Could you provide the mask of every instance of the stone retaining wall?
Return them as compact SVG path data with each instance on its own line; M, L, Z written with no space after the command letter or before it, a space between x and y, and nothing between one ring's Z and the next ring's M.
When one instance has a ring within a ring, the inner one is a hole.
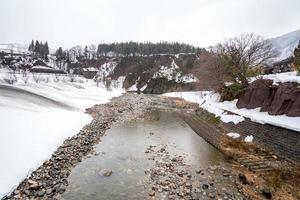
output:
M246 137L248 135L253 135L254 137L253 142L258 144L269 150L273 151L275 153L289 160L295 161L300 163L300 133L295 131L290 130L274 126L265 124L261 124L253 122L248 119L236 125L232 123L224 123L225 127L234 132L240 133L242 137Z

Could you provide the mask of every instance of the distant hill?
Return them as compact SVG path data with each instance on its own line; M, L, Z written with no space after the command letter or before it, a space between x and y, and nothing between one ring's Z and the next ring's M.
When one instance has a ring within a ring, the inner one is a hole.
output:
M283 35L281 36L269 39L269 40L278 50L280 54L278 58L278 60L280 60L284 59L293 55L294 50L297 46L299 42L300 38L300 29Z
M28 44L11 43L10 43L6 44L0 44L0 51L9 52L13 51L15 53L28 53Z

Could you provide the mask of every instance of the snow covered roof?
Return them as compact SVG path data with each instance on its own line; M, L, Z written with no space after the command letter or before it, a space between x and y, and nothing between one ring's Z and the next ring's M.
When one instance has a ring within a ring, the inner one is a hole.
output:
M83 68L83 71L98 72L99 71L97 68L93 67L90 67L88 68Z

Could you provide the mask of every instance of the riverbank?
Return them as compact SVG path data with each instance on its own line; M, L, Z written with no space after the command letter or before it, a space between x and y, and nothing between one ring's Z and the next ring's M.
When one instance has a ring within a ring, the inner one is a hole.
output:
M150 100L148 97L131 94L129 95L126 94L121 97L113 98L110 103L97 105L86 111L93 117L92 122L84 127L78 134L64 141L64 142L53 154L50 159L46 161L26 179L21 182L17 188L13 190L11 194L2 199L24 199L28 198L47 199L58 199L60 194L62 194L66 189L68 185L67 177L68 177L72 170L84 157L93 152L93 146L101 141L101 137L109 127L110 129L111 124L124 120L137 119L150 104Z
M107 104L96 105L86 111L94 118L92 122L84 127L78 134L66 140L55 152L50 159L46 161L26 179L8 196L3 199L61 199L69 185L68 179L74 168L83 160L97 154L94 148L96 144L101 145L101 138L111 126L127 122L138 123L146 118L153 109L165 109L185 115L193 115L193 119L183 115L183 117L193 130L208 142L224 153L228 158L229 164L224 159L224 164L202 167L189 164L186 159L186 155L174 155L170 153L168 145L150 146L144 153L153 164L150 168L145 169L144 196L147 199L160 199L164 198L171 199L266 199L270 195L276 194L271 187L261 180L258 176L267 174L249 170L238 158L246 158L245 154L251 155L255 158L256 153L265 153L271 157L275 155L255 146L249 147L243 143L232 140L225 135L224 126L216 119L197 109L197 104L190 103L178 98L169 98L150 95L124 94L123 96L114 98ZM159 134L154 132L149 134L149 138L153 134ZM188 121L192 119L192 123Z
M224 153L231 165L234 176L239 178L236 184L240 189L244 195L251 199L281 199L296 200L300 199L300 170L299 163L295 157L289 155L295 155L295 152L299 151L295 145L293 150L287 141L296 136L293 132L276 127L271 127L267 125L256 124L248 120L237 125L222 122L219 118L199 107L196 111L186 112L181 113L182 117L193 129L197 133L208 142ZM245 138L250 135L254 136L254 140L250 142L245 142ZM276 137L281 134L286 135L284 140L279 140L284 136ZM287 152L282 152L283 148L291 150ZM231 132L231 137L227 135Z
M110 127L114 124L121 123L126 121L135 122L142 120L153 107L160 108L165 108L177 110L186 109L195 109L196 105L191 103L187 103L177 99L162 98L158 96L148 95L124 94L123 96L114 98L107 104L96 105L86 111L94 118L92 122L84 127L78 134L66 140L55 152L50 159L46 161L26 179L9 195L3 199L61 199L61 195L65 192L68 186L68 178L75 166L84 159L89 156L96 153L93 146L101 141L101 138ZM231 177L228 170L222 167L215 167L204 169L192 169L184 162L184 155L181 155L182 159L178 158L175 163L173 158L167 156L168 148L166 150L161 156L157 156L156 164L151 169L144 169L152 171L149 175L149 184L145 184L145 189L150 192L144 196L147 198L154 198L159 199L158 197L166 191L161 189L161 182L154 181L153 177L155 173L160 173L163 168L157 168L157 162L167 163L172 162L171 165L180 165L180 169L185 171L184 174L176 174L178 171L169 171L177 180L174 188L170 187L169 190L171 199L177 198L189 199L194 191L199 191L193 194L205 197L213 196L218 196L216 187L213 180L218 180L217 177L226 178ZM205 179L201 181L192 180L198 183L197 189L193 190L186 181L187 175L189 178L191 174L197 174ZM237 190L232 189L228 195L232 195L237 196L241 195ZM224 186L222 194L222 186L218 186L219 193L226 196ZM218 176L216 170L224 171L225 176ZM189 188L190 192L186 193L182 188ZM154 152L144 153L149 155L157 151L153 149ZM203 175L206 171L209 176ZM163 176L164 179L169 176ZM169 166L158 164L161 166Z

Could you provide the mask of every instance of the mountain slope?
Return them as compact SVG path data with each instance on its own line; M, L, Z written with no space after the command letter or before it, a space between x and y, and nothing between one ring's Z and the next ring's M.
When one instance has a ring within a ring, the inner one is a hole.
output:
M281 36L269 39L269 40L279 52L280 54L278 58L278 60L281 60L293 55L294 50L297 46L300 40L300 29L283 35Z
M8 43L10 44L0 44L0 51L9 52L9 54L12 50L15 53L28 53L28 45L26 44L12 43Z

